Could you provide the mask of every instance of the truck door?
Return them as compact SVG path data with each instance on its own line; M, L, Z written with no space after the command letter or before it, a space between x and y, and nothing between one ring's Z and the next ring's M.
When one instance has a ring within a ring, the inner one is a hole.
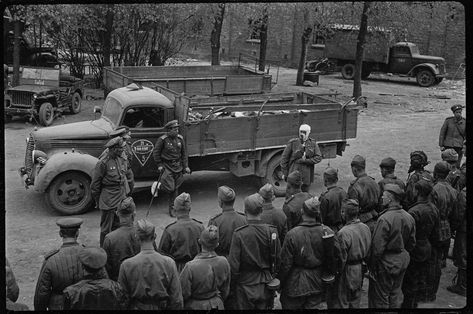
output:
M399 74L407 74L412 67L412 58L410 50L408 46L395 46L391 48L389 64L389 72Z
M165 109L160 107L145 105L138 105L128 107L122 116L120 125L129 127L131 135L130 141L132 157L131 162L132 170L136 179L142 180L145 179L155 179L157 175L157 166L153 158L152 153L157 139L166 132L164 128L165 120Z

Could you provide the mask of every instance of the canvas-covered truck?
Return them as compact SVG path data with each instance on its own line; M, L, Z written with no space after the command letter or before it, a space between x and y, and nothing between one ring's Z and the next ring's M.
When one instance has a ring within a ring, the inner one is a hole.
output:
M135 82L145 86L153 86L158 84L179 93L184 93L189 96L196 95L223 95L246 94L261 93L270 91L272 87L272 76L269 74L262 73L241 65L233 65L231 66L224 65L220 66L143 66L105 67L103 80L104 84L104 95L117 88L126 86Z
M419 48L416 44L409 42L395 42L391 31L379 28L369 27L368 28L364 50L362 70L362 78L365 79L373 72L390 73L402 76L415 77L418 84L423 87L428 87L440 83L446 75L445 59L440 57L424 55L420 54ZM326 39L325 44L324 53L331 63L341 70L342 78L349 79L353 79L355 70L355 62L356 46L359 26L350 25L333 25L331 28L331 35Z
M129 126L131 133L131 146L133 154L131 165L135 179L135 190L149 187L157 178L157 166L151 154L157 139L166 132L164 125L169 121L177 118L180 122L180 133L184 136L191 170L218 170L229 171L238 176L256 176L273 184L279 194L284 193L285 183L282 179L279 164L283 149L290 138L297 137L299 124L306 123L312 125L312 132L319 144L324 158L332 158L343 153L347 139L356 137L358 109L354 104L344 105L324 97L303 93L294 93L236 96L225 96L194 99L158 86L153 89L133 84L110 92L102 108L95 108L102 113L97 120L79 122L39 129L30 133L27 140L24 166L19 170L26 187L33 186L36 191L44 193L48 204L62 214L78 214L92 207L93 202L90 191L90 184L97 158L104 149L104 145L110 138L110 133L121 125Z

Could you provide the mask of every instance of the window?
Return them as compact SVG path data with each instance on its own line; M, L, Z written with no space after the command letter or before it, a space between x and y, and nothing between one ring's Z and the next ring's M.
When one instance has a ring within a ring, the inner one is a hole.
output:
M410 56L410 50L408 46L396 46L394 50L394 54L397 55Z
M325 43L325 36L322 35L321 32L313 32L312 41L312 45L324 45Z
M164 109L160 108L152 107L132 107L127 110L124 116L122 125L128 126L130 128L160 128L164 126Z

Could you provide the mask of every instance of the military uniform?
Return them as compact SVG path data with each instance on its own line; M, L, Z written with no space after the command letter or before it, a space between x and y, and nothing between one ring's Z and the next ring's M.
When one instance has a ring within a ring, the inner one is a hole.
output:
M347 198L347 194L343 188L336 186L327 187L327 191L322 193L319 198L320 202L320 209L323 223L328 226L336 233L343 225L342 221L341 212L342 201Z
M287 218L287 229L288 231L299 224L302 220L302 216L301 212L302 204L308 199L312 197L309 193L305 192L299 192L299 193L289 196L285 201L282 209L285 214Z
M424 180L433 184L433 178L431 173L427 170L415 170L414 172L409 175L406 184L405 191L405 195L403 204L403 208L406 210L413 206L416 203L417 199L415 193L415 183L419 181L420 180Z
M208 225L216 225L219 229L219 244L215 250L215 252L219 255L227 257L229 253L230 249L231 242L234 231L236 229L247 224L246 218L245 214L236 211L232 209L227 209L229 210L224 210L220 213L212 217L209 221Z
M283 174L287 177L289 173L291 173L297 169L302 175L302 190L308 193L309 187L314 180L314 165L318 163L322 160L322 155L318 146L315 140L311 138L308 138L303 147L299 138L294 138L289 141L284 150L282 156L281 163L280 163ZM306 155L306 160L301 159L305 151Z
M215 309L224 310L224 305L223 301L227 298L230 288L230 266L226 258L222 256L217 256L215 252L209 252L205 253L200 253L191 261L185 265L180 275L180 279L185 309L198 310L208 310Z
M232 290L235 294L234 304L232 304L232 309L240 310L261 309L268 309L272 308L274 299L273 292L269 290L266 284L272 280L271 267L274 262L276 274L279 267L280 242L277 240L273 243L276 247L275 252L275 260L271 261L271 233L277 233L277 229L273 226L264 223L260 220L248 220L248 224L235 230L233 236L228 259L231 269L231 278L233 285Z
M458 154L458 167L463 156L462 147L463 149L463 144L466 138L465 135L466 119L462 116L460 120L457 120L455 116L446 118L442 127L440 131L439 138L439 146L447 149L450 148L454 149Z
M317 309L323 300L325 292L325 288L321 278L322 274L322 266L324 255L322 240L324 233L323 227L319 222L311 221L304 221L287 232L281 254L281 266L279 274L282 289L280 298L283 309ZM325 227L328 232L333 234L333 231Z
M409 209L409 214L414 218L416 227L416 246L410 254L410 262L405 274L402 289L404 296L403 308L416 308L419 301L424 299L425 295L425 289L427 282L427 262L432 254L432 244L435 240L436 236L435 232L439 222L439 218L438 209L430 202L417 202L414 206Z
M452 187L458 191L462 190L461 189L460 187L461 183L461 176L462 178L461 170L459 169L455 169L451 171L450 171L448 175L447 174L446 182L448 182Z
M350 199L355 199L358 201L360 208L359 219L369 227L371 232L373 233L377 218L380 207L380 203L379 203L381 192L378 185L373 178L365 174L359 177L358 177L350 183L347 193L347 197Z
M391 173L389 174L388 174L381 180L378 183L381 192L384 191L384 186L387 184L395 184L399 186L404 192L405 188L405 183L401 180L397 178L398 177Z
M363 285L363 276L362 263L368 256L371 244L371 233L368 226L363 223L358 219L354 219L341 228L337 233L337 237L340 248L340 253L341 270L334 283L328 287L329 295L327 301L327 305L329 309L334 309L359 308L360 306L362 283Z
M198 242L198 239L204 227L200 221L186 217L182 217L167 226L166 227L162 235L158 248L161 251L173 257L176 263L178 271L181 272L182 269L187 262L192 260L200 251L200 246Z
M178 274L176 266L172 258L163 255L151 249L143 249L140 253L128 259L124 260L120 268L118 281L129 297L129 310L171 310L182 309L183 305L182 292Z
M281 245L283 243L285 236L287 232L287 218L284 212L280 209L275 209L272 203L263 203L263 211L261 215L261 220L265 223L270 225L274 225L277 229Z
M410 260L409 254L414 248L416 243L415 234L415 222L413 217L403 210L400 205L392 205L381 213L377 221L373 235L369 263L371 276L369 284L368 299L368 308L397 308L401 307L403 298L401 287L406 270Z

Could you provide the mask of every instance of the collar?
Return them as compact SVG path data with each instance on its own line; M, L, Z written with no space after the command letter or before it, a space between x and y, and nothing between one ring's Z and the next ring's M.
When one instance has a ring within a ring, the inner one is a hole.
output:
M323 225L321 223L311 219L312 220L304 220L300 223L297 225L302 226L319 226Z
M327 191L333 189L333 188L337 188L339 186L336 185L332 185L334 186L327 187Z
M226 208L222 208L222 213L225 212L233 212L236 210L232 207L228 207Z
M250 219L252 220L247 220L247 223L250 224L264 224L264 222L260 219L258 220L254 219Z
M400 210L403 209L401 205L397 204L399 205L391 205L386 209L381 212L380 212L378 216L380 216L388 211Z
M393 174L395 173L388 173L390 174L386 174L385 179L397 179L397 177Z
M120 222L119 226L122 227L131 227L133 226L133 222L128 222L129 221L125 222Z
M63 241L63 243L61 247L65 247L77 245L80 244L75 240L67 240Z
M188 215L182 215L184 216L177 217L177 221L186 221L191 220L190 216Z
M368 175L367 174L366 172L361 175L356 178L359 179Z
M263 207L262 205L263 210L270 210L274 209L274 207L272 203L272 202L270 203L263 203Z
M208 252L202 252L198 254L195 258L198 259L204 259L216 257L218 255L214 252L216 251L212 251Z
M361 222L359 218L356 218L352 220L347 222L346 223L345 225L355 224Z

